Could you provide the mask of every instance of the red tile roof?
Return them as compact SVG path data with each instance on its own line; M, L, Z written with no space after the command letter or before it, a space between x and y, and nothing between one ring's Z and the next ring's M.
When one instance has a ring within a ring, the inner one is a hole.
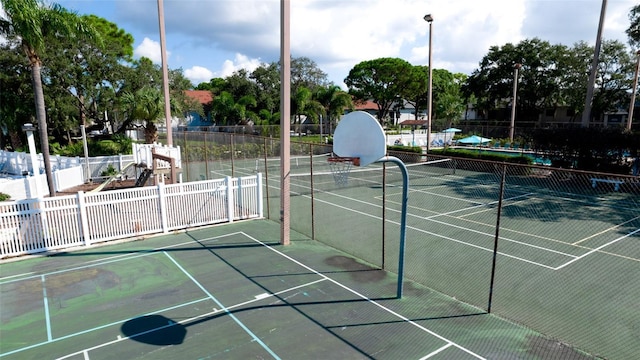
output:
M371 101L356 101L354 102L355 110L378 110L378 106L375 102Z
M418 126L426 125L429 122L426 120L405 120L400 123L400 125L407 126L413 125Z
M210 91L206 90L185 90L185 94L189 97L198 101L203 105L206 105L212 102L213 98L212 94Z

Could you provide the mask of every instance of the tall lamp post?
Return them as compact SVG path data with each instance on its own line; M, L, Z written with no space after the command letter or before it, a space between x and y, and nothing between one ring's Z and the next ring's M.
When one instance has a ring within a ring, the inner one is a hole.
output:
M587 91L584 110L582 116L581 127L589 127L591 115L591 110L596 77L602 38L602 33L607 4L607 0L603 0L601 10L594 52L594 56L592 61L590 74L587 87Z
M432 110L432 53L432 26L433 18L431 14L424 15L424 20L429 23L429 46L428 65L429 69L428 90L428 97L427 124L427 143L426 147L428 152L430 150L431 138Z
M631 100L629 108L629 113L627 123L627 130L631 130L635 101L636 94L638 82L639 73L640 69L640 49L636 53L636 58L637 56L635 71Z
M515 121L516 108L517 98L518 73L518 72L522 64L516 63L514 67L514 74L513 89L512 108L511 110L510 129L509 135L510 139L510 144L514 145L513 144L514 139Z
M161 60L162 64L163 86L164 105L167 136L167 145L172 147L172 134L171 119L170 102L169 85L168 70L166 46L164 17L163 0L157 0L158 10L159 28L161 47Z

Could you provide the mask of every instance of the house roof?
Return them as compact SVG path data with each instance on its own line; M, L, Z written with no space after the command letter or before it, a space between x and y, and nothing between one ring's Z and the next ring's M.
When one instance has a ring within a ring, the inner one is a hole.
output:
M202 105L206 105L212 102L213 98L212 94L210 91L206 90L185 90L185 94L189 97L196 100L202 104Z
M426 120L406 120L402 122L401 121L400 125L407 126L422 126L427 124L429 122Z
M356 101L355 103L354 101L355 110L378 110L378 106L375 102L371 101Z

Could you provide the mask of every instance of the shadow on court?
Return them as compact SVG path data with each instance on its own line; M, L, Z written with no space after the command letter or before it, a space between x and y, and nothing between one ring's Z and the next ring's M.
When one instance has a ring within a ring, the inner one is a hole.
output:
M269 358L280 359L457 359L542 358L561 353L565 359L590 358L580 352L526 328L501 319L406 279L403 299L396 298L396 275L297 234L291 246L278 246L279 224L267 221L251 221L157 237L144 240L4 264L0 288L2 319L0 356L4 359L43 358L76 359L196 358L221 359ZM30 301L20 301L28 294Z

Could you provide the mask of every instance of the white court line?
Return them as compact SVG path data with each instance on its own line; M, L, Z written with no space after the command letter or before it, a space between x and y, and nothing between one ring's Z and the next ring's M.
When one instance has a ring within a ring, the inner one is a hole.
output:
M49 272L41 274L30 273L26 273L23 275L35 274L27 277L5 281L0 281L0 285L37 278L43 275L48 276L73 271L85 269L101 265L143 257L149 256L157 253L161 250L169 249L185 245L193 244L193 240L189 240L184 242L147 250L140 253L132 253L114 256L99 260L94 260L84 263L85 265L68 268ZM239 232L222 235L210 238L201 239L200 241L208 241L235 235ZM16 278L17 275L11 276Z
M45 315L45 319L47 334L47 338L49 342L52 340L51 321L49 311L48 303L48 299L46 290L45 277L44 275L41 276L43 295L43 304Z
M636 217L624 222L611 227L600 232L592 235L588 237L582 239L571 244L573 245L577 245L592 238L610 231L635 220L640 219L640 216Z
M228 309L202 285L172 257L168 253L164 252L164 253L184 274L212 300L220 307L222 308L224 312L242 328L246 333L275 359L280 359L280 357L275 353L257 336Z
M10 355L56 342L72 338L77 336L82 335L105 328L116 325L121 324L132 319L126 319L113 322L99 326L89 329L66 335L58 338L55 338L50 341L46 341L34 344L5 353L0 353L0 357ZM143 316L155 314L166 311L177 309L184 306L187 306L211 299L207 298L203 298L196 300L181 304L145 314L141 315ZM65 356L65 358L71 356L77 355L81 353L81 351Z
M491 234L476 230L474 230L433 219L438 215L423 217L410 213L406 215L416 218L422 219L464 230L491 237L495 237L495 234ZM426 230L407 225L407 228L452 241L492 252L493 250L459 240L453 239L443 235L430 232ZM543 247L533 245L501 236L500 240L514 243L561 255L573 258L575 258L575 255L568 254ZM327 201L315 198L315 200L321 202L332 205L336 207L362 214L373 218L381 220L381 217L358 211ZM381 206L376 204L328 192L327 194L357 202L363 203L375 207L381 208ZM541 266L546 268L553 269L553 267L544 264L538 263L504 253L498 252L499 254L533 264ZM390 220L386 220L390 223L398 225L399 223ZM390 211L399 212L399 210L389 209ZM454 212L470 209L470 207L462 210L457 210ZM531 194L525 194L524 195L520 195L517 197L525 196ZM483 207L487 205L479 205ZM471 207L472 208L476 208L477 206Z
M154 331L158 331L179 324L186 324L195 320L223 312L225 310L217 310L216 310L203 314L182 320L177 322L153 329L147 330L143 332L124 337L118 335L116 340L107 342L88 348L79 351L74 353L68 354L63 357L58 358L58 360L69 358L82 353L85 353L115 344L122 341L129 340L130 338L140 336ZM279 295L324 281L326 279L321 279L293 287L271 294L270 297L274 297ZM212 299L207 297L190 303L183 304L170 308L142 315L144 316L156 314L184 306L190 305L193 303ZM227 310L232 309L262 300L260 299L254 299L226 307ZM126 319L117 323L123 323L132 319Z
M428 359L434 356L448 348L452 346L452 344L446 344L446 345L434 351L429 354L425 355L425 356L420 358L420 360L423 360Z
M352 293L362 299L370 303L400 319L447 343L448 344L457 348L479 359L484 359L483 357L460 345L444 337L404 316L365 296L343 284L308 266L255 238L243 232L242 232L244 236L248 237L254 241L281 256L336 285Z
M406 228L451 241L493 253L493 249L486 248L442 235L427 231L422 229L407 225ZM356 213L379 220L381 220L381 217L364 212L356 210L328 201L315 198L315 201L321 202L332 206ZM539 263L515 256L498 251L497 254L517 260L549 269L555 270L555 268L548 265ZM352 201L367 204L371 206L380 208L380 205L374 204L357 199L351 198L345 196L323 191L323 193L329 194L333 196L344 198ZM389 220L385 220L388 222L397 225L401 223ZM408 214L409 216L418 217L418 216L412 214ZM310 198L310 196L304 195L303 196ZM570 257L574 255L566 255Z
M574 262L579 260L593 253L598 251L603 248L613 244L619 241L627 238L635 234L640 232L640 228L635 230L625 235L611 241L599 247L595 248L588 252L562 265L555 268L554 270L559 270L569 265Z
M2 282L8 279L14 278L17 277L27 276L29 275L36 274L33 272L29 272L25 273L19 274L3 277L0 277L0 284L2 284Z

